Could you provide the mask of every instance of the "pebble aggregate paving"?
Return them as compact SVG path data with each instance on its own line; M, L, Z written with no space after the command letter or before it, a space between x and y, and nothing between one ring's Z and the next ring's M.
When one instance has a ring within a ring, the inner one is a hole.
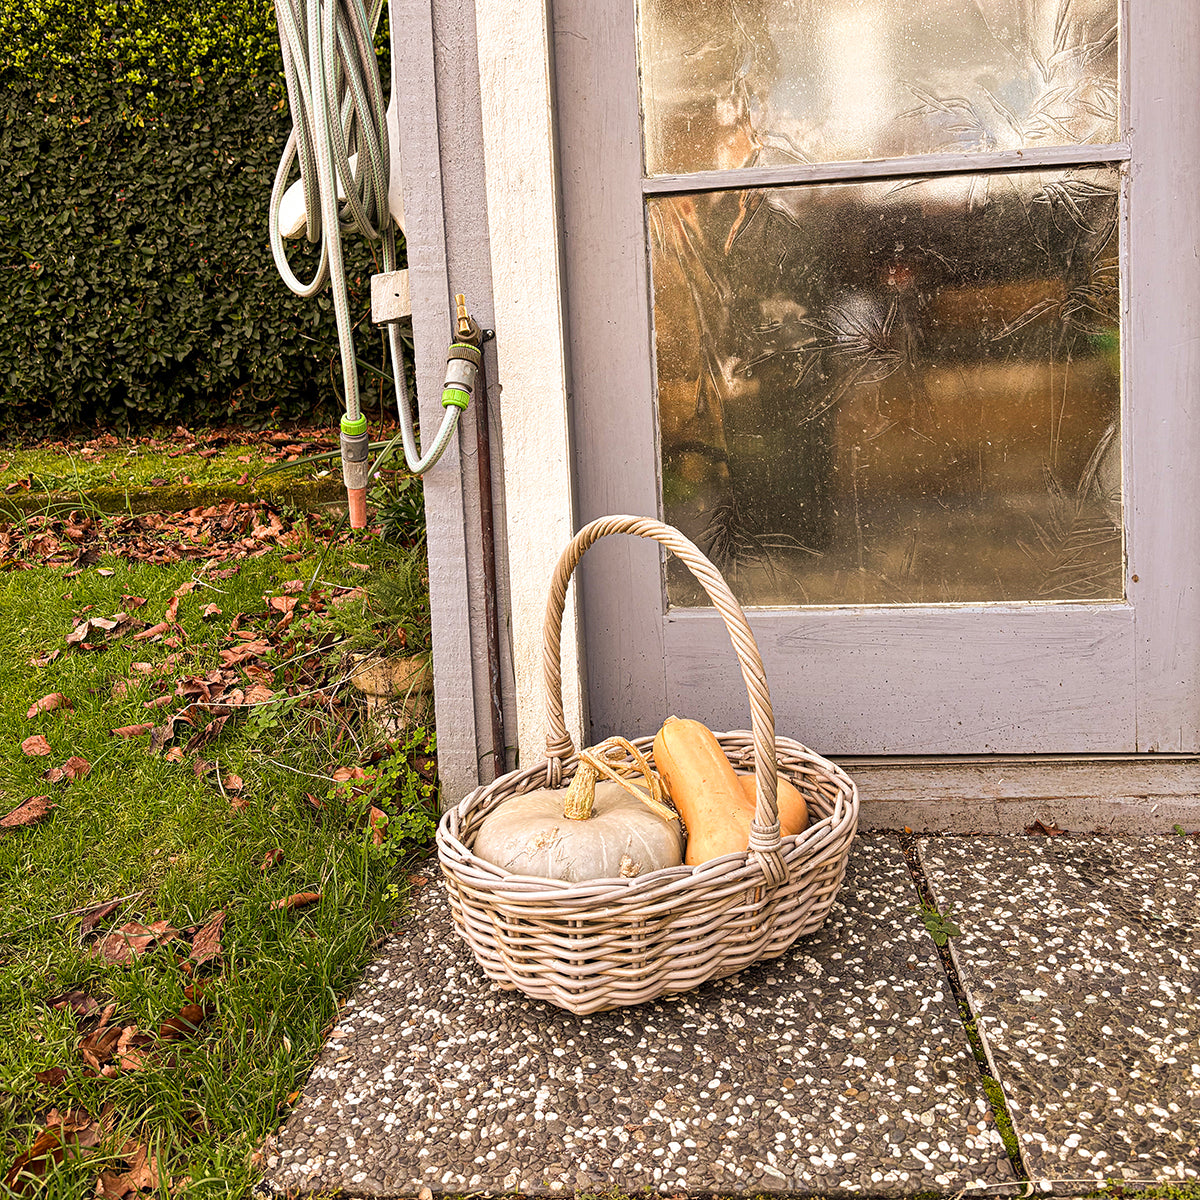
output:
M1127 838L1066 835L1045 838L921 839L919 857L937 905L963 929L949 941L994 1070L1002 1081L1027 1171L1034 1179L1196 1180L1200 1169L1200 840L1167 836Z
M895 837L869 836L855 842L845 884L823 930L776 960L686 994L631 1009L579 1017L491 985L453 930L445 896L437 882L424 888L411 923L368 969L286 1125L264 1148L264 1191L343 1189L350 1196L413 1196L424 1186L436 1193L521 1193L537 1196L606 1190L737 1194L858 1192L892 1197L1011 1182L1014 1178L933 945L924 929L907 867Z

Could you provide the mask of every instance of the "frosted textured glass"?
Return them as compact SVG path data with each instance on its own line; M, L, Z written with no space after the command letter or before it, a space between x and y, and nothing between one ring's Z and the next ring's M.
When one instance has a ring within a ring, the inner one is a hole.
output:
M642 88L647 172L652 175L799 162L832 162L950 151L984 151L1118 141L1117 0L722 0L643 0L640 17Z
M649 200L664 517L706 548L730 577L743 603L763 605L1097 600L1121 598L1123 587L1117 169L1095 168L711 193ZM675 606L707 603L682 574L670 571L667 593Z

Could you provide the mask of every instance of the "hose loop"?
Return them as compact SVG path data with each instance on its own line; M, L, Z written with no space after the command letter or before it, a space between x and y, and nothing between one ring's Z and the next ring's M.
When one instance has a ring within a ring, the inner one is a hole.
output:
M346 420L358 421L361 409L358 375L341 235L358 233L380 248L383 272L396 270L395 232L387 200L391 170L385 101L374 51L374 41L384 0L370 0L369 11L361 0L274 0L293 127L276 172L269 207L269 240L276 267L289 289L302 298L312 298L330 284L337 324ZM459 408L447 408L432 446L423 457L416 442L408 384L398 332L391 324L387 338L394 375L397 405L406 462L413 473L422 474L440 458L457 428ZM320 248L317 265L310 281L299 279L288 259L279 220L280 209L294 167L298 165L305 206L305 236Z

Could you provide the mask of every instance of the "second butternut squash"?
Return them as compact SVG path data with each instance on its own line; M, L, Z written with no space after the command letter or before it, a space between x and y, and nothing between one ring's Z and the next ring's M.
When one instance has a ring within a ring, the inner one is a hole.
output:
M689 833L684 862L693 866L727 854L747 850L751 824L755 809L755 776L738 776L713 733L699 721L671 717L665 722L654 741L654 763ZM807 809L803 796L787 781L780 778L778 800L783 835L799 832L807 823Z

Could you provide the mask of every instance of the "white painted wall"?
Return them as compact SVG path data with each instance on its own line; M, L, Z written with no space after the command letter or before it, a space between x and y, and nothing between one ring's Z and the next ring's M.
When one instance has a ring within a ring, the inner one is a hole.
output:
M482 101L485 165L500 398L511 594L511 615L520 761L525 766L545 756L542 673L542 626L549 583L556 559L574 534L558 203L551 88L549 26L545 0L475 0ZM563 626L563 689L568 728L578 745L583 724L580 651L575 606L569 602Z

